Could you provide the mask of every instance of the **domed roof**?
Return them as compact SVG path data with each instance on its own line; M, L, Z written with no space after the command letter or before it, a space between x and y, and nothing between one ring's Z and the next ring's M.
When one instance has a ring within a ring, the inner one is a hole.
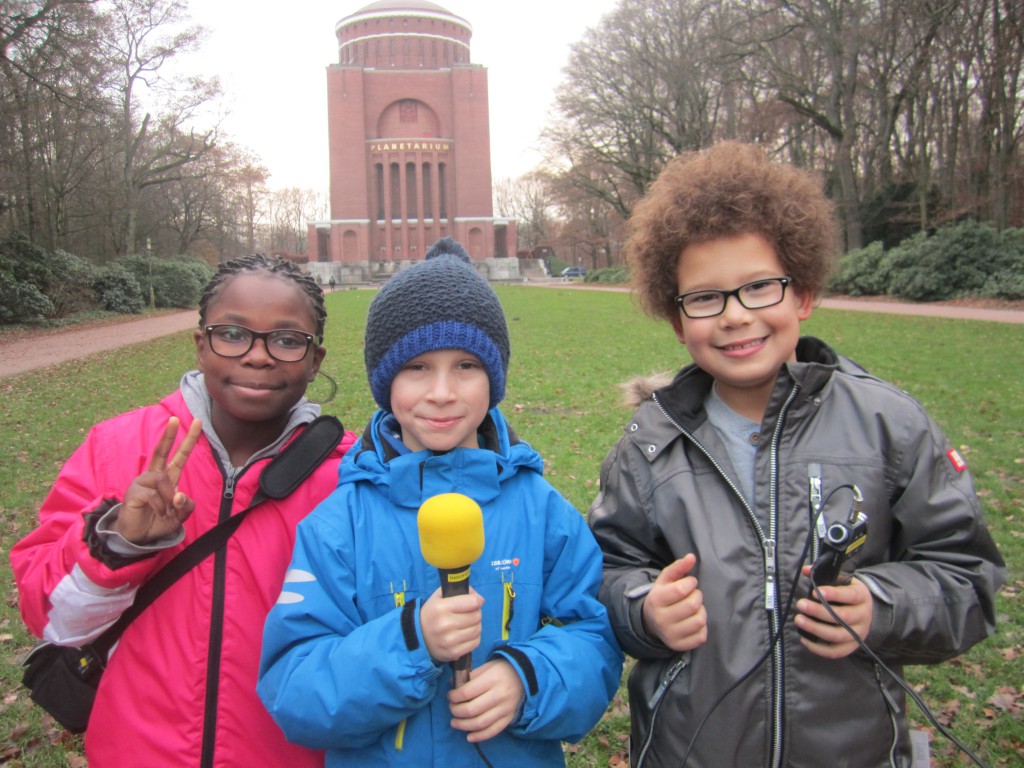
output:
M392 17L407 15L411 17L441 17L462 27L472 34L472 25L465 19L455 14L441 6L428 0L378 0L363 7L340 20L336 26L336 30L340 29L348 24L374 17Z
M451 12L437 4L423 0L379 0L360 9L356 13L360 14L368 12L372 12L386 10L427 10L452 15Z

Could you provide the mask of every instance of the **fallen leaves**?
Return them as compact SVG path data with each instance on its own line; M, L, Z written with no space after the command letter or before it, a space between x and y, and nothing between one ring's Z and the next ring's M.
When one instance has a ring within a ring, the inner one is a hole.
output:
M1017 717L1024 709L1024 696L1019 689L1009 686L1002 686L986 702L989 706L983 708L986 717L993 720L997 715L997 710Z

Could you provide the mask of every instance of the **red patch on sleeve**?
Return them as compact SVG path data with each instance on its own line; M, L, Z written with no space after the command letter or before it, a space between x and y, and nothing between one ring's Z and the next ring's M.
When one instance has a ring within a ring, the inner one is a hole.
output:
M953 466L956 471L960 472L964 471L967 467L966 463L960 453L955 449L951 449L946 453Z

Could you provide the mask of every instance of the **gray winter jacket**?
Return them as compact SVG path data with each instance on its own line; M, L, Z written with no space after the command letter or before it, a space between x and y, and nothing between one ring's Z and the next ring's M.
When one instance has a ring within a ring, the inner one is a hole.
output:
M752 510L742 498L728 457L702 406L713 380L691 365L638 406L621 439L602 464L600 491L590 510L590 523L605 557L601 594L624 652L638 659L628 681L631 710L631 766L679 768L690 741L708 713L686 763L687 768L768 767L910 766L910 750L902 689L860 650L842 660L820 659L801 646L791 611L783 618L810 534L812 498L832 496L822 511L826 524L846 519L853 499L847 483L860 488L869 522L867 541L854 554L855 575L874 593L874 613L867 645L890 666L938 662L960 654L994 631L994 596L1005 577L1005 566L986 528L970 475L936 424L911 396L867 373L816 339L804 338L796 349L799 362L786 365L779 375L761 427ZM675 653L644 631L641 620L642 597L661 569L690 551L697 555L696 574L708 614L708 642L689 653ZM807 593L808 579L800 577L797 598Z

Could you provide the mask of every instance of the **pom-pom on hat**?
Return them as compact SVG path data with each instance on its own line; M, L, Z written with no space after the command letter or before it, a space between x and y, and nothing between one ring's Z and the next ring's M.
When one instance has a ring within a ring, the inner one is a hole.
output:
M505 316L499 301L489 283L475 271L464 248L452 238L446 237L432 245L421 262L402 270L388 280L371 303L366 324L364 354L368 379L374 399L381 408L390 411L390 387L394 378L404 365L417 356L435 350L458 349L470 352L481 360L488 375L490 384L490 408L496 406L504 397L510 346Z

